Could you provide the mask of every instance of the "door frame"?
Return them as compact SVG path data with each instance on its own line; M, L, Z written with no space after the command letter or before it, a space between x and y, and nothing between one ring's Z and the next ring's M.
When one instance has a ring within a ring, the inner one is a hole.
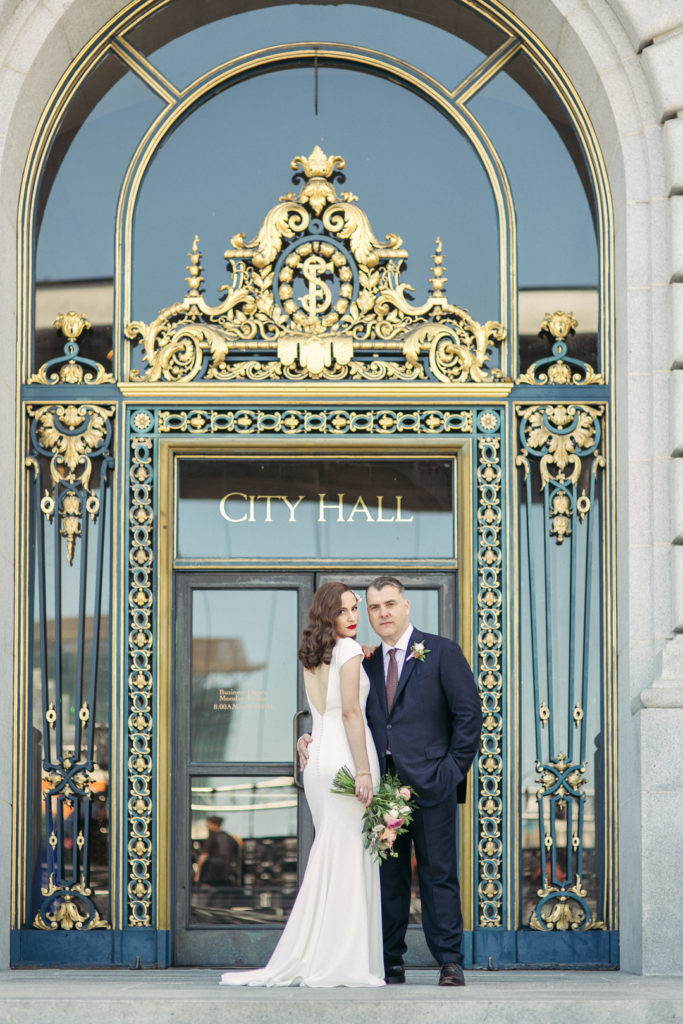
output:
M450 572L456 574L456 617L462 650L472 665L475 657L475 604L466 598L474 592L473 439L467 432L430 435L419 434L359 436L351 433L338 436L209 436L205 433L192 438L184 434L159 439L157 469L158 602L156 619L158 632L156 720L159 724L156 743L158 769L156 787L157 827L156 914L157 928L169 931L171 950L174 945L175 908L172 867L173 805L173 715L175 634L174 627L174 573L181 571L249 572L266 567L252 562L227 569L226 562L193 564L175 561L175 523L178 457L210 455L266 457L324 457L335 458L392 456L413 459L442 456L455 459L457 559L447 568L442 563L431 569L433 573ZM476 893L474 837L475 785L468 787L468 802L460 811L461 879L471 879L469 891L463 886L462 907L466 933L473 928ZM412 565L404 561L391 564L385 559L378 563L352 564L340 567L339 573L349 577L386 574L415 575L430 570L429 565ZM269 566L274 571L293 574L308 572L323 575L333 567L312 559L305 564Z
M227 589L260 590L296 590L298 594L297 627L300 636L304 623L305 609L309 606L314 584L313 573L286 573L279 571L274 579L263 574L248 575L243 572L189 571L179 570L174 573L174 620L175 640L173 733L174 769L172 779L174 817L172 830L173 934L174 963L180 966L195 965L198 953L202 962L209 963L208 951L216 944L212 925L192 924L186 883L191 874L189 839L191 830L190 795L191 778L201 776L239 775L243 776L283 775L292 772L292 761L265 762L266 770L255 762L193 762L191 749L189 700L182 698L183 684L192 675L192 596L195 590ZM223 925L219 931L226 937L222 945L226 964L232 961L250 966L268 958L282 927L265 924L244 928L237 925ZM297 788L299 796L297 811L297 877L301 877L313 837L311 818L302 791ZM302 670L297 662L296 673L296 712L302 707L305 699ZM189 954L186 944L188 930L194 935L192 944L194 955ZM184 623L185 628L176 628L179 621Z

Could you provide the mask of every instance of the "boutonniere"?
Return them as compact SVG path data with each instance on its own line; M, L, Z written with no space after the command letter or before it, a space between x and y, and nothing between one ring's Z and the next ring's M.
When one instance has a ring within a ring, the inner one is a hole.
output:
M426 648L424 642L414 642L410 648L410 653L413 658L419 661L423 662L427 654L431 651Z

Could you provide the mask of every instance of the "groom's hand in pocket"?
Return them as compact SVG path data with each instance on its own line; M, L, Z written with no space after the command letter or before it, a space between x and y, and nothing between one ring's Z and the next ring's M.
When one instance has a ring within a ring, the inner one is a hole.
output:
M312 739L311 733L304 733L299 738L297 742L297 750L299 758L299 765L301 770L304 770L308 761L308 746Z

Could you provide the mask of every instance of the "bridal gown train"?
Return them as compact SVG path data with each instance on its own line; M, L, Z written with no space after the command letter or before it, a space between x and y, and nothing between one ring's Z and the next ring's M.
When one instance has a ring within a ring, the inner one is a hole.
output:
M304 770L304 788L316 831L305 874L286 927L267 965L263 969L223 973L221 985L298 985L315 987L383 985L383 967L379 869L363 846L362 830L363 805L355 798L330 792L335 773L346 764L352 771L354 766L342 719L340 669L347 660L363 652L361 646L349 636L338 641L332 653L324 714L317 710L309 694L313 726L307 766ZM366 741L374 787L379 783L379 768L372 737L366 722ZM361 664L360 681L360 705L364 712L370 682Z

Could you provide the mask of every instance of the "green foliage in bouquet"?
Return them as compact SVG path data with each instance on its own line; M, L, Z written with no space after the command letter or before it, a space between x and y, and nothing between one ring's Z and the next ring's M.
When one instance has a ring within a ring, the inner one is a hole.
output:
M380 780L379 787L363 817L363 834L364 844L376 861L382 860L389 856L396 857L397 853L393 848L396 839L407 831L413 816L413 808L410 803L416 796L415 790L403 783L397 775L387 772ZM355 797L355 778L348 767L344 766L337 772L330 792Z

